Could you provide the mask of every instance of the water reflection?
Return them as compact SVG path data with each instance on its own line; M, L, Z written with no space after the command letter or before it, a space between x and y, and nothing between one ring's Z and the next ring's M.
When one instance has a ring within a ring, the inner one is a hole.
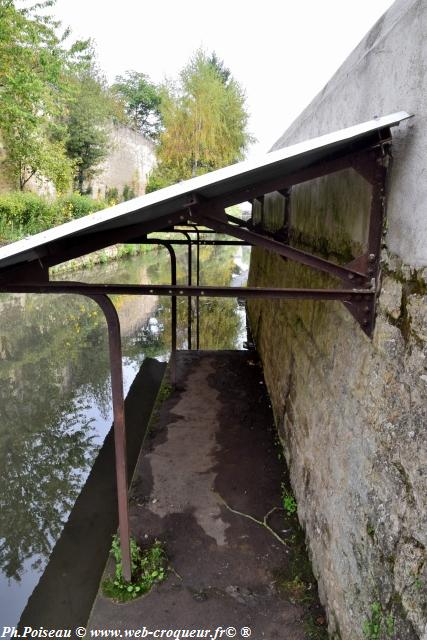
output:
M0 303L2 322L0 331L0 620L5 625L16 624L29 596L37 583L91 467L112 421L106 325L102 313L94 302L79 296L29 296L1 296ZM166 298L114 296L122 327L125 392L146 356L168 359L171 337L170 300ZM202 299L200 303L200 347L207 349L241 348L245 334L244 314L234 299ZM164 283L170 280L169 254L163 249L70 275L69 279L89 282ZM228 285L245 270L250 253L239 248L201 247L201 284ZM179 299L178 304L178 349L187 347L187 299ZM177 250L178 266L178 282L186 282L186 248L180 246Z

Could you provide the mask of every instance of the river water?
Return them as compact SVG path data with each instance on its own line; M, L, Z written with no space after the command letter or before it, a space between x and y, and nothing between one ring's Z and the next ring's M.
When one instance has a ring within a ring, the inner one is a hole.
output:
M56 541L83 486L112 422L107 334L104 317L94 302L79 296L3 295L0 299L1 318L0 337L0 624L11 626L16 625L29 597L40 579ZM114 300L120 316L122 335L124 385L126 393L146 356L168 360L171 340L170 300L166 298L115 296ZM58 277L84 282L168 283L170 271L169 255L164 248ZM200 299L200 349L242 349L246 340L245 310L233 299ZM239 247L216 247L204 246L200 249L202 285L245 285L250 249ZM187 299L178 299L178 349L187 348ZM186 283L186 248L180 245L177 249L178 267L178 283Z

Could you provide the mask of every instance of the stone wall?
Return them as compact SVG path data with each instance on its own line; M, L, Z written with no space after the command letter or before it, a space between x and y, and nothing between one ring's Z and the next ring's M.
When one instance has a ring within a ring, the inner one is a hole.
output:
M427 95L422 86L427 63L427 2L399 0L370 32L320 94L275 145L275 149L401 109L414 114L414 118L393 131L393 165L388 187L388 217L382 258L382 284L374 337L369 340L341 303L298 301L251 301L249 311L254 337L263 362L265 374L298 505L298 514L305 531L322 600L327 610L331 637L353 640L364 638L427 639L427 445L426 428L427 406L427 180ZM346 171L293 188L291 198L291 243L344 264L366 247L370 188L354 171ZM337 285L326 276L257 248L252 253L249 281L250 285L318 287ZM280 216L285 200L277 193L265 198L265 218L271 224ZM375 635L374 624L380 624L379 634Z
M121 196L126 185L132 189L137 197L144 194L149 173L155 165L155 148L153 143L138 132L123 126L116 125L112 128L110 139L111 148L108 156L101 166L100 170L91 182L93 196L97 198L103 198L107 189L116 188Z

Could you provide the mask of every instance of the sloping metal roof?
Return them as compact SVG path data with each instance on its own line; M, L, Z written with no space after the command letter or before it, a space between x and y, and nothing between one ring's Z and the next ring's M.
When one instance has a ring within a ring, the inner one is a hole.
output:
M151 220L180 211L188 205L190 198L195 195L207 200L228 194L279 176L285 176L310 166L327 158L333 153L343 151L371 136L374 132L397 125L411 115L402 111L390 115L379 117L367 122L268 153L254 160L238 163L142 196L48 230L0 248L0 269L24 263L36 259L47 250L50 244L58 240L77 239L88 234L122 228Z

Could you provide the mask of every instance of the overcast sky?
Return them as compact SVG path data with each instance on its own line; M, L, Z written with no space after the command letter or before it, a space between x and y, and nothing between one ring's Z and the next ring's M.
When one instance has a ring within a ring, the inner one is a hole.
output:
M266 151L321 89L378 18L391 6L393 0L256 0L217 0L209 2L198 0L124 0L107 2L103 0L57 0L54 12L65 26L70 26L75 38L91 37L95 40L100 65L110 82L128 69L147 73L153 81L160 82L165 76L174 78L200 45L209 52L215 51L246 91L250 122L249 129L259 141L250 154Z

